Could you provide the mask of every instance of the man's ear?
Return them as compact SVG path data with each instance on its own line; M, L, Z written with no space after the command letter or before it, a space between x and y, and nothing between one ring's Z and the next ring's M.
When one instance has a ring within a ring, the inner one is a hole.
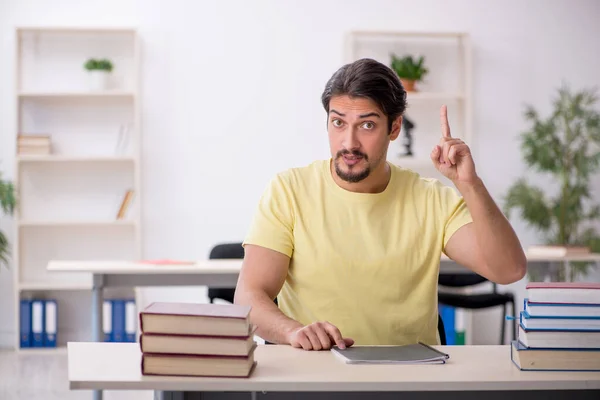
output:
M400 133L402 125L403 117L399 115L392 124L390 135L390 139L391 141L396 140Z

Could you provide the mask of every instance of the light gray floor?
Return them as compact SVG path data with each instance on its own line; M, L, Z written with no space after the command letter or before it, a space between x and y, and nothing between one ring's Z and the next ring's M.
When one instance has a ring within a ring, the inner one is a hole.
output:
M68 390L67 355L66 351L47 354L43 354L32 352L16 352L12 350L0 349L0 400L35 400L39 399L50 400L93 400L92 391ZM153 400L153 392L148 391L104 391L104 400Z

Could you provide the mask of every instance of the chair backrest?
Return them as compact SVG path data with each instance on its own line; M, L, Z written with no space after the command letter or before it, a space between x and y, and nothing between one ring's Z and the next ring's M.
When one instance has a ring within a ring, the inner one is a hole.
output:
M441 345L445 345L447 344L445 328L441 315L438 314L438 331L440 339L440 343Z
M235 242L233 243L227 243L219 244L213 247L210 252L209 259L244 259L244 249L241 242Z
M442 286L453 287L462 287L476 285L488 281L487 279L475 273L440 273L438 279L438 284Z
M209 255L209 259L244 259L244 249L241 242L235 242L233 243L225 243L214 246L211 250ZM232 303L234 302L235 288L212 288L208 287L208 296L211 302L216 298L218 298Z

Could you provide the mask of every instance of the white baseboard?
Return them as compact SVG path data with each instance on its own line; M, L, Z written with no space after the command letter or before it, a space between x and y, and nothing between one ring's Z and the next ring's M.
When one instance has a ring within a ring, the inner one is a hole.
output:
M13 349L14 347L14 342L15 338L14 336L14 332L6 331L0 331L0 349L7 349L5 348Z

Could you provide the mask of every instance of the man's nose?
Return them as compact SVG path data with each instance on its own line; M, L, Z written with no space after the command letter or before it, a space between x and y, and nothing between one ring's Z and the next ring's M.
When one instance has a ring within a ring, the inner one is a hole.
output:
M359 148L360 144L358 140L357 133L356 129L353 127L349 127L344 133L343 140L342 144L344 148L351 151Z

